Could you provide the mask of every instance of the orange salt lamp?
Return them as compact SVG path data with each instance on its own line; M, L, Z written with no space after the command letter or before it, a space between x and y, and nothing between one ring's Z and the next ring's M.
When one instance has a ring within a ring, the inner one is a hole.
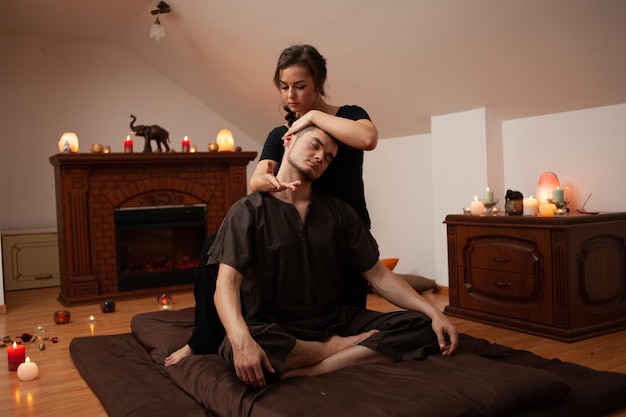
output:
M552 198L552 191L558 188L560 188L560 184L558 178L555 173L551 172L545 172L540 175L538 182L536 198L539 206L544 203L548 203L547 199Z

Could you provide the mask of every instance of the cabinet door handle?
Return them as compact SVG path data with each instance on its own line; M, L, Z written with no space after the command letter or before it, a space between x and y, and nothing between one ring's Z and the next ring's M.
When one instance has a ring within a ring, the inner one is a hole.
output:
M499 263L507 263L511 261L511 259L509 258L508 258L497 257L492 259Z
M495 282L495 285L501 287L511 287L512 284L508 282Z
M33 279L38 280L43 280L52 279L53 277L53 275L46 275L42 276L37 276Z

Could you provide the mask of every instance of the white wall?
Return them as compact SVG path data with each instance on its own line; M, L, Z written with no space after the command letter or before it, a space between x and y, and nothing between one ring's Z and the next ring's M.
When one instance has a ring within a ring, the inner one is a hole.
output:
M377 217L373 220L372 231L378 242L382 257L401 258L396 269L405 273L429 275L434 273L432 261L434 254L434 247L432 241L432 165L430 155L432 151L430 135L421 135L380 141L375 151L365 153L365 167L364 178L368 208L371 214Z
M593 210L608 211L626 211L626 195L624 188L626 177L626 104L617 105L508 121L503 123L505 183L527 195L536 195L537 180L542 172L551 171L557 174L562 187L569 187L572 200L570 206L576 208L583 204L588 195L593 193L585 208Z
M0 119L2 127L0 161L0 229L23 229L56 227L55 191L53 170L48 158L58 152L57 142L64 131L74 131L78 134L81 152L88 152L92 143L108 144L115 153L123 150L122 140L130 133L130 114L137 115L137 124L159 124L170 132L171 147L180 152L181 138L186 135L203 151L221 128L230 128L233 132L236 143L246 151L260 151L262 145L240 133L235 122L225 120L118 44L70 39L56 39L2 35L0 39L0 49L4 53L0 63ZM142 150L143 138L135 137L135 151ZM268 121L268 131L273 127Z
M383 257L400 257L396 272L422 274L436 279L440 285L447 285L447 258L444 219L446 214L459 213L476 193L480 196L487 182L501 184L493 188L500 200L499 207L504 208L504 193L506 189L519 190L526 196L535 195L538 176L545 171L554 171L558 176L563 187L569 187L573 210L583 203L589 193L594 193L585 208L603 211L626 211L626 195L623 191L626 166L623 161L626 154L626 104L506 121L497 129L488 111L480 109L433 118L433 134L413 137L382 140L377 150L367 153L365 169L366 195L372 218L373 232L378 241ZM501 133L502 164L486 159L498 154L498 137ZM425 172L430 166L432 173Z

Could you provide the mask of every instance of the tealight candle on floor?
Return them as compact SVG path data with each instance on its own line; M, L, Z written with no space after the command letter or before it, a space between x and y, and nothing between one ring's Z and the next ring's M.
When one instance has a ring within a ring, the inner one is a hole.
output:
M20 364L17 370L17 374L19 379L23 381L28 381L32 380L36 378L38 374L38 367L36 363L30 361L29 357L26 357L24 362Z

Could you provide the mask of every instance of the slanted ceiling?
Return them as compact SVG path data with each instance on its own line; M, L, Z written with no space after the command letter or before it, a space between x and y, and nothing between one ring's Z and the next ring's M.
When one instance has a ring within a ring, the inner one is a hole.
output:
M263 140L270 125L281 123L278 95L271 81L279 51L293 43L313 43L328 60L328 101L333 104L360 104L369 111L383 138L429 133L431 116L485 107L503 120L615 104L626 102L626 0L319 0L315 1L257 0L167 0L173 12L160 17L166 29L166 38L157 42L147 36L158 0L2 0L0 18L0 32L77 38L120 43L253 138Z

